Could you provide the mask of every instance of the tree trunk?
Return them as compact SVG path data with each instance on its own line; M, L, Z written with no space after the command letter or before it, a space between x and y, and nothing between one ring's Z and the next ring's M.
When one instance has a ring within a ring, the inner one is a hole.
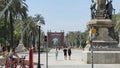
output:
M13 23L12 12L10 10L10 28L11 36L11 40L10 45L12 49L14 45L13 42Z
M6 41L7 39L6 34L6 30L7 18L7 11L5 11L5 15L4 24L4 35L5 47L6 45Z

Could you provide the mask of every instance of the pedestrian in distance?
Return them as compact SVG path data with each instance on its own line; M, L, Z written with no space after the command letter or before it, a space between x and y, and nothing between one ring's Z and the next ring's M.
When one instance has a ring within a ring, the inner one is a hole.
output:
M66 46L63 50L64 55L64 59L67 60L67 48Z
M71 50L71 46L70 48L69 46L68 51L69 60L71 60L71 52L72 54Z
M6 47L4 46L2 46L2 51L3 57L5 55Z
M8 55L7 49L4 43L2 46L2 56L5 57Z
M56 60L58 60L58 48L56 48L55 57L56 55Z

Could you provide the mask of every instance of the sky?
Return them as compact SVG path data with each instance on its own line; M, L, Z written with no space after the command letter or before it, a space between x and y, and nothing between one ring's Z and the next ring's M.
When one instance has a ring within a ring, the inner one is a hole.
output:
M86 26L88 22L89 22L91 18L90 11L91 0L26 0L26 3L28 6L29 13L28 11L29 16L33 16L33 18L36 14L40 14L44 17L45 21L45 25L41 25L41 29L46 33L49 31L54 32L59 32L64 31L65 33L65 34L71 31L79 31L84 32L87 28ZM116 10L115 9L116 13L120 12L120 0L113 0L113 3L112 1L113 6Z

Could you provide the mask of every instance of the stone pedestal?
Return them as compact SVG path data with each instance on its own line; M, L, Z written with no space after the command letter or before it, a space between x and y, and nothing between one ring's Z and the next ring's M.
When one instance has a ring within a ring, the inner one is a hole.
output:
M113 21L109 19L91 19L93 20L89 21L88 26L87 24L88 28L93 27L96 29L96 34L94 40L93 39L92 43L94 50L100 49L99 50L101 49L101 51L106 49L106 48L114 50L111 48L118 48L118 44L116 40L115 41L114 32L114 27L115 25Z
M91 50L90 46L93 45L93 50L96 51L120 51L120 47L118 47L118 45L116 41L92 41L94 42L90 45L86 45L85 49L86 51L90 51Z
M93 58L94 65L95 64L120 64L120 51L94 51ZM89 51L84 51L83 54L83 62L89 64L91 64L91 52Z
M113 21L109 19L93 19L90 21L89 22L87 26L89 27L87 28L94 27L96 30L97 31L94 39L90 45L88 43L87 45L84 52L83 53L83 61L86 63L90 64L91 62L91 50L90 46L93 45L93 60L94 64L113 64L120 63L120 47L119 49L118 44L114 37L114 27L115 25Z

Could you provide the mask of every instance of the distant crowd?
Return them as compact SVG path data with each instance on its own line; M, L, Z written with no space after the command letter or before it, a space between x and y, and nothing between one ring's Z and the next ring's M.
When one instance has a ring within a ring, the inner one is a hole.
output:
M67 60L67 56L70 61L71 59L71 55L72 53L71 48L73 47L69 46L70 47L65 46L63 49L64 59ZM56 47L56 53L55 51L56 59L57 61L58 59L58 55L60 48Z

